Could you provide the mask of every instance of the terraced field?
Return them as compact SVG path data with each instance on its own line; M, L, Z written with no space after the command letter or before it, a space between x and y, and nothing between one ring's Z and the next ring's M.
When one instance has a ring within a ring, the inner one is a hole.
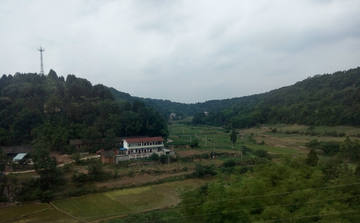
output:
M173 182L143 187L119 190L98 194L94 194L78 197L54 201L53 205L66 212L85 221L92 221L106 219L131 213L135 213L150 210L163 208L178 204L180 201L179 195L177 191L186 186L199 186L210 181L214 181L214 178L209 178L205 179L190 179L182 181Z
M24 205L8 207L0 209L0 222L8 222L12 223L19 222L33 223L44 222L56 222L60 223L62 222L77 223L82 221L76 219L52 207L48 204L27 204L29 205Z

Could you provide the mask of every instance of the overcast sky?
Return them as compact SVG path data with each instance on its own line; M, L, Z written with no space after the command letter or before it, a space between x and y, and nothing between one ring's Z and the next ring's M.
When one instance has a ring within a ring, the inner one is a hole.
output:
M0 0L0 74L40 72L40 53L36 50L41 46L46 49L43 55L45 75L52 69L60 76L71 74L87 79L94 85L99 83L136 96L190 103L237 97L261 93L293 84L310 76L354 68L360 66L360 0L188 0L137 0L133 1L89 0Z

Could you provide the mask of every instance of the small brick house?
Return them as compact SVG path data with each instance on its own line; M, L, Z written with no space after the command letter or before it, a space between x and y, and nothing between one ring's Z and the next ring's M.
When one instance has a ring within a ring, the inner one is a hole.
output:
M107 163L112 164L110 163L115 163L115 160L116 156L114 151L101 151L100 154L100 159L102 163Z

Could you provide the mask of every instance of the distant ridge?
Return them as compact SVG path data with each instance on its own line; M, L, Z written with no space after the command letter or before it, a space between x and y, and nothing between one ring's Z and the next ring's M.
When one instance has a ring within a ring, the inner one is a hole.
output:
M206 117L201 117L197 124L230 125L236 127L248 127L263 123L294 123L312 125L349 125L360 126L360 67L343 71L339 71L332 74L315 75L292 85L273 90L266 93L228 99L206 101L201 103L189 104L174 102L167 100L132 97L131 95L118 91L114 89L110 89L116 100L141 100L147 105L152 107L166 116L173 112L185 116L193 116L207 111L210 115Z

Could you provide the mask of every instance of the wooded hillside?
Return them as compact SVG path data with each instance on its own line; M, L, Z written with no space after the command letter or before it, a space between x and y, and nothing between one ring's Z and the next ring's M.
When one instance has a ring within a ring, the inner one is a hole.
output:
M162 116L151 108L145 106L143 102L135 101L132 104L126 101L117 102L107 87L99 84L94 86L86 79L78 78L74 75L68 75L66 80L62 77L58 77L55 71L51 70L48 75L42 75L30 73L26 74L3 75L0 81L0 146L29 144L39 138L44 138L50 143L53 150L68 150L68 139L96 140L107 137L112 138L119 136L135 136L139 135L160 136L166 137L168 133L166 123Z
M250 127L264 123L281 123L294 124L317 125L345 125L360 126L360 100L360 67L346 71L341 71L331 74L317 75L308 78L293 85L274 90L266 93L242 97L228 99L207 101L202 103L188 104L173 102L167 100L163 100L134 97L128 94L120 92L114 89L110 89L116 100L141 100L147 105L152 107L166 116L173 112L182 116L194 116L193 124L206 124L241 128ZM204 111L209 112L209 116L205 116Z
M285 87L262 94L220 101L205 102L203 105L205 111L210 111L209 116L205 116L202 112L197 113L193 120L194 124L226 125L230 127L244 128L253 126L264 123L278 123L333 126L336 125L345 125L360 126L360 68L357 68L342 72L337 72L333 74L317 75L297 83L291 86ZM224 108L221 110L216 110L216 108Z

